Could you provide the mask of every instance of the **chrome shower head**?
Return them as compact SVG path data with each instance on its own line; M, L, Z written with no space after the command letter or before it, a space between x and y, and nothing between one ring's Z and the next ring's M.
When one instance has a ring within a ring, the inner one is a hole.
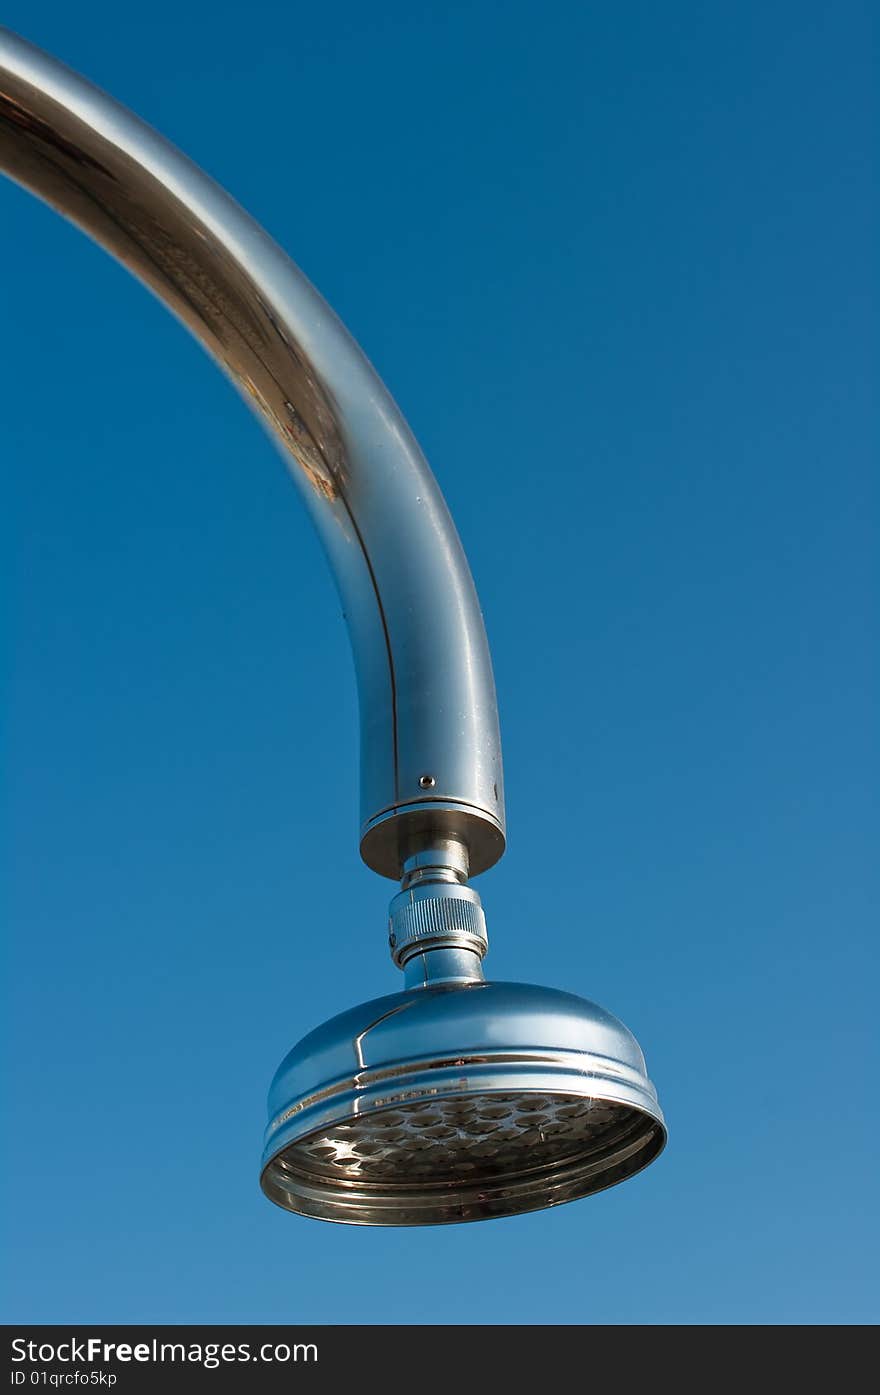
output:
M471 1221L535 1210L588 1195L632 1176L659 1155L666 1137L663 1118L637 1042L621 1023L599 1007L566 993L520 984L462 980L457 983L416 988L365 1003L337 1017L303 1039L286 1058L273 1081L261 1184L266 1195L280 1206L308 1216L357 1224L408 1225Z
M554 1205L600 1191L638 1172L659 1154L667 1138L663 1118L637 1042L618 1020L595 1005L567 993L522 984L485 982L480 964L486 943L480 899L456 877L443 880L422 868L420 878L391 903L392 953L407 975L407 990L354 1007L305 1037L285 1058L271 1086L261 1185L268 1198L286 1209L325 1220L374 1225L440 1224L500 1217Z

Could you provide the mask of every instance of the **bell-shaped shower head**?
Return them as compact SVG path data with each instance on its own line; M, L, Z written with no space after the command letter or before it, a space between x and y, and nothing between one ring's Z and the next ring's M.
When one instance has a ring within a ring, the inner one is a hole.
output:
M656 1158L666 1140L663 1118L637 1042L619 1021L593 1004L566 993L521 984L462 981L404 991L354 1007L308 1035L288 1054L273 1082L261 1184L268 1198L286 1209L319 1218L360 1224L407 1225L470 1221L533 1210L586 1196L628 1178Z
M283 1208L321 1219L372 1225L440 1224L498 1217L560 1204L602 1190L638 1172L659 1154L667 1138L663 1118L637 1042L618 1020L595 1005L567 993L522 984L485 982L480 962L487 941L477 894L456 879L423 870L392 904L392 953L407 975L407 990L354 1007L305 1037L286 1057L272 1083L261 1183L266 1195Z

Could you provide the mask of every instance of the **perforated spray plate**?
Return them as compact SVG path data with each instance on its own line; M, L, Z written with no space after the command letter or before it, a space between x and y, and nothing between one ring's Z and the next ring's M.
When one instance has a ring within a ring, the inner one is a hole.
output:
M373 1224L420 1224L475 1220L548 1206L607 1187L645 1166L662 1146L663 1131L651 1117L628 1105L565 1094L485 1092L410 1102L340 1121L285 1147L268 1165L262 1182L270 1197L291 1209L324 1218Z

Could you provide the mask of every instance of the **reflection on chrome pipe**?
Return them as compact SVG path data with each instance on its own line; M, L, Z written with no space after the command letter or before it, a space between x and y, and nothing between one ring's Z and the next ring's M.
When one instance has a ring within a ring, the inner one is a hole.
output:
M494 864L505 849L502 769L494 684L483 622L466 558L440 491L404 419L365 357L319 294L276 244L220 187L136 116L65 67L10 32L0 29L0 168L85 230L155 292L204 345L239 388L280 446L325 543L342 598L355 656L361 711L362 856L375 871L398 880L408 856L440 837L458 839L466 846L472 875Z

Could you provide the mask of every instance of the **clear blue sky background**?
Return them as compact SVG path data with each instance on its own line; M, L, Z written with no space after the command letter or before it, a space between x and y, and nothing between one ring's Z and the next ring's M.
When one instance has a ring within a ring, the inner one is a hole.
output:
M5 1315L7 1321L665 1323L877 1320L877 905L869 873L876 776L872 471L878 438L870 401L877 225L871 190L871 4L838 3L293 3L157 0L143 13L103 1L7 0L4 20L130 104L226 185L292 253L362 342L422 441L456 518L481 594L496 665L508 777L509 855L479 883L491 930L490 976L564 986L616 1011L641 1039L671 1127L667 1153L639 1178L590 1200L517 1219L442 1229L387 1231L320 1225L275 1210L256 1185L266 1086L279 1059L298 1036L347 1005L399 987L385 947L386 884L358 863L356 697L341 610L317 539L283 466L240 400L164 309L82 235L8 182L0 187L6 700L4 1113Z

